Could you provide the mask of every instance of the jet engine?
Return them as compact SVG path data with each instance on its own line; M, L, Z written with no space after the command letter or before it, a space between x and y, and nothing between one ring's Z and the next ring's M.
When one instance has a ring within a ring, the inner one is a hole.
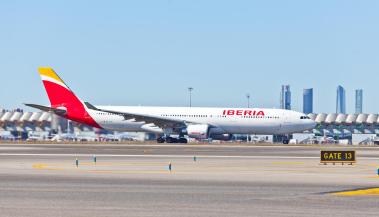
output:
M187 131L187 135L191 138L200 139L206 139L210 138L216 140L228 141L232 138L232 134L226 134L225 131L220 128L216 127L210 127L209 125L205 124L190 124L189 126L188 124L186 131Z
M232 134L211 134L210 137L211 139L215 140L228 141L232 139Z
M200 139L206 139L208 138L209 126L210 125L204 124L190 124L189 126L188 124L186 131L187 131L187 135L191 138Z

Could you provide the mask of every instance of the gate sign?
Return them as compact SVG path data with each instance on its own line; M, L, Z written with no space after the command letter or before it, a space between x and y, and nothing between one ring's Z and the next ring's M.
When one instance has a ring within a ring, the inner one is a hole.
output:
M356 162L356 158L355 151L321 151L321 154L320 159L321 163L354 163Z

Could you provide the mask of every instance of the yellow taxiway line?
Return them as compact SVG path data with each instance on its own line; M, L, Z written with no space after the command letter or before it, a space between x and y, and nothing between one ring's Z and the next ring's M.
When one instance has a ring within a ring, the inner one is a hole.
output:
M338 192L332 193L333 195L342 196L379 196L379 188L371 188L369 189L364 189L348 191Z
M63 170L62 168L50 167L52 165L44 164L36 164L32 165L32 168L36 169L51 170Z

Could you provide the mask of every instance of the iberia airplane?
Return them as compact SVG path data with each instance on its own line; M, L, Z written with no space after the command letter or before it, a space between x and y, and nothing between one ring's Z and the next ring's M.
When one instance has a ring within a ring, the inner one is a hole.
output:
M50 106L46 106L34 104L25 104L25 105L45 111L51 112L68 119L74 121L94 127L103 129L119 131L140 132L150 132L162 135L157 140L158 143L187 143L186 135L191 138L202 139L212 139L229 140L232 134L276 134L283 135L308 130L315 127L315 122L303 113L288 110L255 108L238 108L164 107L126 106L95 106L87 102L80 100L58 75L50 68L39 68L39 73L41 77L51 104ZM178 135L177 139L170 135ZM288 138L282 142L288 143Z

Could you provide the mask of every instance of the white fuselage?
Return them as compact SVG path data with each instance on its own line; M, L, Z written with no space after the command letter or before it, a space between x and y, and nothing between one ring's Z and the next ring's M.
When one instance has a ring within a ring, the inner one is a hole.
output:
M167 118L181 120L187 123L207 124L214 127L218 134L286 134L305 131L315 127L315 123L310 119L304 119L305 115L294 111L278 109L246 108L211 108L189 107L156 107L134 106L95 106L101 109L129 113ZM91 110L89 113L99 125L105 129L120 131L164 133L162 129L151 124L147 124L143 122L136 122L132 119L126 121L122 116L99 111Z

